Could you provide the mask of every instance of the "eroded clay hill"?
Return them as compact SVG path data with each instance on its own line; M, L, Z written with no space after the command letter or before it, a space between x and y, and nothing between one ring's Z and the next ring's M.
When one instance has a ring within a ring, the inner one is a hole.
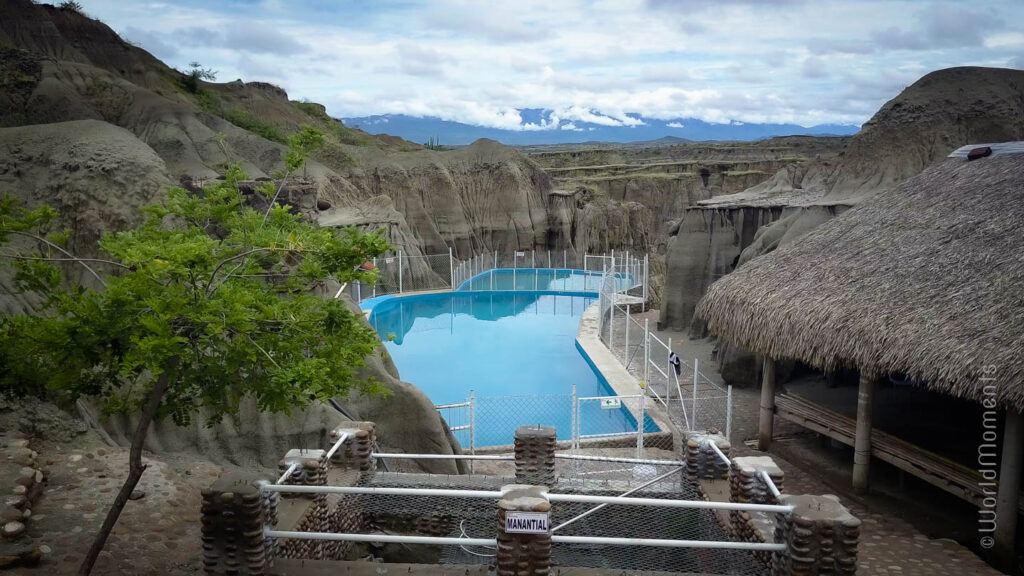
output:
M667 287L661 312L660 325L690 332L691 336L704 335L704 326L692 323L694 307L710 283L747 261L796 240L815 227L874 194L895 189L901 182L938 162L961 145L1024 139L1024 71L992 68L962 67L936 71L921 78L887 103L852 137L844 154L838 159L820 159L806 164L787 166L764 182L738 193L705 200L686 210L681 220L670 228L667 255ZM722 376L737 384L752 380L757 369L753 362L732 362L733 352L726 350Z

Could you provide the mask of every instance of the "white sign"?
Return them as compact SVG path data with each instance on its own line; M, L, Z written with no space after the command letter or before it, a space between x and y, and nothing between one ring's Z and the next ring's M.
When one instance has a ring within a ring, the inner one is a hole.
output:
M515 257L523 257L525 256L525 252L517 251L515 253Z
M521 512L507 511L505 518L505 533L547 534L549 530L549 517L547 513L537 512Z
M394 261L394 257L387 257L386 259L385 257L385 262L388 264L392 264Z
M609 399L601 399L601 409L606 410L610 410L617 409L621 407L621 401L618 399L613 398Z

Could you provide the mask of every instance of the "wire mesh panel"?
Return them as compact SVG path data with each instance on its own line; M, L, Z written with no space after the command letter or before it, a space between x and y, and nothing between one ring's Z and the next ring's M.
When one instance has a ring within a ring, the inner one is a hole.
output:
M446 491L446 495L348 495L338 505L338 512L358 516L359 532L372 534L419 535L461 538L493 539L496 535L496 503L495 499L462 497ZM723 526L723 515L704 509L567 502L556 500L551 503L552 536L575 536L706 541L731 541ZM766 567L746 551L702 547L668 548L638 545L618 546L602 544L553 543L551 566L601 568L619 570L719 574L759 575L768 573ZM559 480L551 489L552 494L577 494L694 501L703 499L695 485L683 477L681 467L644 465L633 467L634 482L609 481L584 485L572 480ZM387 545L353 550L354 556L369 553L395 563L414 557L420 562L447 564L494 564L496 548L489 544L456 544L439 545ZM494 491L515 479L503 476L452 476L372 472L361 475L358 485L366 487L423 488Z

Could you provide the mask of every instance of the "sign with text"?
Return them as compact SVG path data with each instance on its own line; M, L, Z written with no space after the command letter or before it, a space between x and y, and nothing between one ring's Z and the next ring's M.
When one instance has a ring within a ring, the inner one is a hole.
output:
M617 409L621 407L621 401L618 399L613 398L609 399L601 399L601 409L606 410L610 410Z
M539 534L546 534L549 530L549 517L547 513L539 512L525 512L507 511L505 518L505 533L512 533Z
M515 257L525 257L525 252L517 251L515 253Z
M391 264L394 262L395 258L393 257L388 257L384 259L387 264Z

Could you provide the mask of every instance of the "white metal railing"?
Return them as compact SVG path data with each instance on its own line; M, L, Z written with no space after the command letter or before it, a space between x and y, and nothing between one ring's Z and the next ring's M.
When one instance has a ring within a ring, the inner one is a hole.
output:
M791 514L794 508L790 505L778 504L761 504L721 501L651 498L561 493L547 493L546 497L551 503L563 502L619 505L628 506L758 512ZM393 496L429 496L477 499L499 499L505 495L504 491L425 488L347 486L314 485L263 484L259 490L266 492L302 494L323 494Z
M548 493L544 496L552 503L596 504L596 506L560 523L550 530L552 543L588 545L721 549L771 552L788 550L785 542L756 542L587 536L562 536L556 532L608 506L620 506L732 511L791 515L794 509L791 505L634 497L634 493L685 470L685 462L555 453L556 458L618 462L634 464L668 465L674 468L616 496L582 494ZM285 484L296 465L292 465L276 484L260 484L261 493L326 494L377 496L432 497L499 500L506 495L506 491L433 488L301 485ZM376 542L438 545L473 546L495 549L498 538L476 538L468 536L460 523L461 536L456 537L407 535L313 532L279 530L271 523L264 525L263 533L266 538L347 542ZM494 460L514 460L514 456L489 455L390 454L377 452L372 455L379 458L432 458ZM778 490L766 473L760 474L775 497L779 497ZM723 461L729 462L728 457L712 442L706 442ZM336 451L346 439L343 435L331 449Z
M513 286L500 288L516 290L595 291L599 288L602 273L611 268L618 268L622 284L629 284L628 288L642 293L643 299L647 297L648 260L646 254L642 259L623 252L608 255L545 250L522 250L509 253L485 252L464 260L458 260L450 247L447 253L424 255L410 255L400 250L392 254L374 258L372 262L380 277L372 286L358 281L353 282L339 290L339 294L347 288L351 297L357 302L376 296L430 290L459 289L472 280L468 290L497 290L495 271L511 272ZM572 282L574 272L584 271L582 286Z

